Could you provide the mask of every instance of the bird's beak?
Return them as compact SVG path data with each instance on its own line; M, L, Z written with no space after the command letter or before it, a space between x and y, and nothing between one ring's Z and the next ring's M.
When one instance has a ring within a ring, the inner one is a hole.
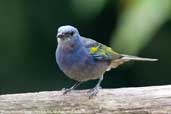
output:
M60 33L58 33L56 37L59 38L63 38L64 36L64 34Z

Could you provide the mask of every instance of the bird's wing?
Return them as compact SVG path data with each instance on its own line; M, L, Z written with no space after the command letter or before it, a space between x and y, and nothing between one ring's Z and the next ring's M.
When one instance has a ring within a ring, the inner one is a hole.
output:
M96 41L89 38L81 37L85 47L87 48L89 52L94 58L94 59L99 60L107 60L111 61L111 62L107 70L110 70L111 68L115 68L122 64L131 60L140 61L157 61L157 59L145 58L133 56L121 54L119 54L114 51L109 47Z
M109 47L96 41L89 38L81 37L85 47L87 48L89 52L94 58L94 59L99 60L115 60L120 58L121 56L121 55L115 52Z

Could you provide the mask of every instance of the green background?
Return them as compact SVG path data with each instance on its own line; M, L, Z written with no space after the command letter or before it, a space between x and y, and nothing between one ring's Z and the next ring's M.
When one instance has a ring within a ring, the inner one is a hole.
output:
M102 86L104 88L132 87L139 86L151 86L156 85L171 84L171 12L171 0L49 0L51 1L43 0L18 0L14 1L10 0L0 0L0 94L45 91L51 91L58 90L72 86L75 82L64 75L62 71L60 71L56 63L55 56L55 52L57 44L56 33L57 28L62 25L72 25L78 28L82 36L90 37L100 42L111 46L116 51L122 53L146 57L158 58L159 62L131 62L123 65L106 73ZM79 89L84 89L91 88L95 85L97 81L89 81L79 87Z

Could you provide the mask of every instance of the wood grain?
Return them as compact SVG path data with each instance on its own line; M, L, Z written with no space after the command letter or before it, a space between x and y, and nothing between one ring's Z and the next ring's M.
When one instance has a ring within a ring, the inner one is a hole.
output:
M30 93L15 94L1 95L0 98L0 114L26 114L24 113L31 114L49 114L53 113L58 114L171 114L171 85L167 85L163 86L140 87L130 88L107 89L101 89L97 96L91 99L89 99L88 95L87 90L76 90L66 95L61 94L64 91L50 91Z

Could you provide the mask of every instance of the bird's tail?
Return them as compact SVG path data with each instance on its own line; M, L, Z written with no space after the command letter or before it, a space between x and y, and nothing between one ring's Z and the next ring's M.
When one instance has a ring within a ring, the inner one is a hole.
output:
M122 55L121 59L127 61L133 60L138 61L158 61L158 59L146 58L145 58L134 56L122 54L121 57Z
M116 59L112 61L108 69L107 70L107 71L111 69L111 68L115 68L124 63L132 60L137 61L156 61L159 59L145 58L134 56L129 55L121 54L119 59Z

